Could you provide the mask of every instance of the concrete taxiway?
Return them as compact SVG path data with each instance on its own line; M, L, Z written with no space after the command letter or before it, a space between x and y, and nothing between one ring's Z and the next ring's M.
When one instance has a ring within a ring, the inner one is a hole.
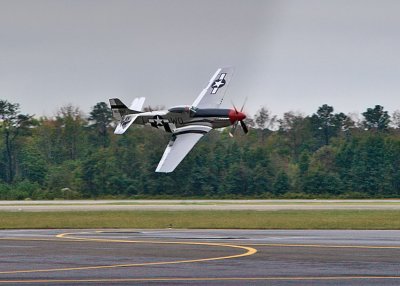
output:
M400 231L293 230L147 230L8 230L0 231L0 285L130 285L134 284L183 285L400 285Z
M0 211L36 211L40 212L47 211L122 211L149 210L165 210L169 211L186 210L244 210L265 211L288 210L400 210L400 200L64 200L42 201L31 201L0 201Z

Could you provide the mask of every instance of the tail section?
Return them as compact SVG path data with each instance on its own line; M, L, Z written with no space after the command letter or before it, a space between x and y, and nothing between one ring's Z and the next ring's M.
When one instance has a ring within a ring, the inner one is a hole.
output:
M144 103L145 97L135 98L129 109L119 98L114 98L109 100L114 118L120 121L114 132L116 134L123 134L136 119L142 109Z
M139 112L143 111L142 110L145 99L145 97L138 97L140 98L135 98L132 102L130 108L132 110Z
M113 115L114 118L118 120L122 120L122 119L125 115L130 114L130 110L128 108L122 101L117 98L109 99Z

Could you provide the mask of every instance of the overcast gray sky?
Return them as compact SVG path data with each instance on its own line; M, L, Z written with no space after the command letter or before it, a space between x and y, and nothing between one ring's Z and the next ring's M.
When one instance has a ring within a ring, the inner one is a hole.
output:
M141 1L101 0L60 0L38 1L0 0L0 98L21 104L22 111L31 114L52 116L58 108L69 103L79 106L87 113L98 102L117 97L129 104L134 97L146 96L146 104L169 106L192 103L218 67L227 65L237 67L223 106L230 107L232 99L238 106L248 96L247 111L253 115L262 104L278 115L291 110L311 114L324 103L332 105L340 112L362 112L378 103L390 111L400 109L400 0L337 0L333 1L313 0L240 1L206 0L145 0Z

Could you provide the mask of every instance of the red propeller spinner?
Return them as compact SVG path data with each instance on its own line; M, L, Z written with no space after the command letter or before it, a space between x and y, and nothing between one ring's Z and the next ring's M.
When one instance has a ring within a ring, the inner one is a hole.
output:
M229 117L231 124L234 124L235 122L244 120L246 117L246 115L242 112L235 109L231 109L229 112Z
M238 124L239 122L245 134L249 133L248 132L248 129L244 121L244 120L246 117L246 115L242 112L245 104L247 100L247 97L241 108L239 112L233 103L232 102L234 109L229 110L229 119L232 125L232 128L229 134L232 138L235 131Z

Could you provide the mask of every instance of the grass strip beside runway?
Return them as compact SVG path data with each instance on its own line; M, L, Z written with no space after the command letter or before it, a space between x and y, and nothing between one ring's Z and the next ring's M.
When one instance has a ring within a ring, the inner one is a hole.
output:
M400 229L400 210L291 210L289 211L114 211L38 212L0 212L0 229L31 229L66 228L74 229L85 228L181 228L247 229L380 229Z

